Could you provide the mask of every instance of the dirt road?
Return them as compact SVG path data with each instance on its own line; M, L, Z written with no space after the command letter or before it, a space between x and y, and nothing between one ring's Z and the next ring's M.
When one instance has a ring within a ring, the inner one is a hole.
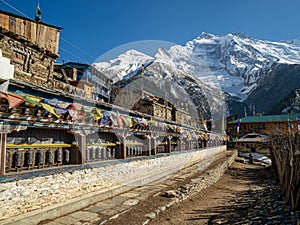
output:
M159 214L153 219L149 220L147 224L158 225L167 225L174 224L178 225L193 224L197 225L208 224L285 224L296 224L300 213L292 212L281 197L279 187L274 175L270 167L269 168L259 164L247 164L235 162L232 166L217 183L185 200L174 205ZM131 225L136 223L142 217L151 209L155 208L165 198L160 195L156 195L147 199L126 214L107 224L122 224Z

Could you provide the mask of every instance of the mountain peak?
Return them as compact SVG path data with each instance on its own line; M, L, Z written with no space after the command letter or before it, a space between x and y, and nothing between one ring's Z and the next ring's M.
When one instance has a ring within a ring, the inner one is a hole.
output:
M252 37L245 33L241 32L232 32L234 33L229 33L232 35L236 37L238 37L244 39L254 39Z
M131 56L135 56L148 57L152 58L152 57L146 54L135 49L131 49L129 50L128 50L122 54L121 55Z

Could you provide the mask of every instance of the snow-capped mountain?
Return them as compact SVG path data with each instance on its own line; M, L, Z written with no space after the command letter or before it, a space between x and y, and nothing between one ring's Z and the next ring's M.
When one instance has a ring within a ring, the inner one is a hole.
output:
M155 56L156 59L165 61L174 66L207 82L220 85L221 88L232 96L236 96L243 100L257 87L261 72L261 70L268 68L275 62L290 64L300 64L300 47L299 42L294 41L290 43L282 42L276 42L257 40L250 37L244 34L239 33L235 34L219 35L220 36L204 33L202 33L199 37L189 42L184 46L172 46L169 51L164 51L160 50Z
M192 76L199 87L202 86L212 90L221 90L225 92L228 99L249 104L264 104L258 94L263 94L266 89L269 95L264 96L265 98L277 96L277 98L273 98L268 107L273 107L288 93L296 87L300 86L300 79L296 79L297 77L294 72L299 68L295 66L300 64L300 39L287 41L275 42L255 39L243 33L236 33L224 35L215 35L206 33L202 33L199 37L186 43L184 46L178 45L174 45L168 50L160 48L154 56L149 56L135 50L131 50L120 55L115 59L105 62L95 63L98 68L116 80L116 75L120 79L127 74L140 68L142 64L147 64L154 63L145 69L148 70L156 65L156 73L162 77L167 64L169 73L175 75L180 73L184 74L185 78ZM285 72L287 69L292 76L296 80L290 81L291 87L285 87L283 83L277 84L276 80L285 81ZM284 88L284 92L275 94L269 87L279 87L279 92ZM262 107L265 113L270 109ZM199 88L203 90L206 88Z
M123 54L120 55L116 58L108 61L100 62L95 63L94 65L101 70L105 72L107 76L111 77L115 81L120 79L124 77L126 75L138 69L143 64L148 64L154 61L154 58L138 51L137 51L133 49L128 51L127 51Z

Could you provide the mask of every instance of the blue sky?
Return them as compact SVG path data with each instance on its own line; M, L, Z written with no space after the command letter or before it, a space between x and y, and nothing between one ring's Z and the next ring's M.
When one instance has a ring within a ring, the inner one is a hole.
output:
M195 0L153 0L149 1L127 0L88 0L84 1L78 0L39 0L42 13L43 22L62 27L61 38L60 60L90 63L103 54L112 49L127 43L144 40L160 40L183 45L203 32L218 34L226 34L232 32L243 32L255 38L274 41L300 38L299 24L300 20L300 0L294 0ZM10 4L30 17L34 18L37 0L0 0L0 8L14 13L21 14L9 7L4 2Z

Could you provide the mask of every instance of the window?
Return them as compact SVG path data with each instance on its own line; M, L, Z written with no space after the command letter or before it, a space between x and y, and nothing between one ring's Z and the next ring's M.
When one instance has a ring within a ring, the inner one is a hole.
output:
M25 71L26 73L27 67L25 64L27 57L25 54L19 52L14 50L13 52L12 59L12 64L16 66L14 67L18 70L23 71Z

